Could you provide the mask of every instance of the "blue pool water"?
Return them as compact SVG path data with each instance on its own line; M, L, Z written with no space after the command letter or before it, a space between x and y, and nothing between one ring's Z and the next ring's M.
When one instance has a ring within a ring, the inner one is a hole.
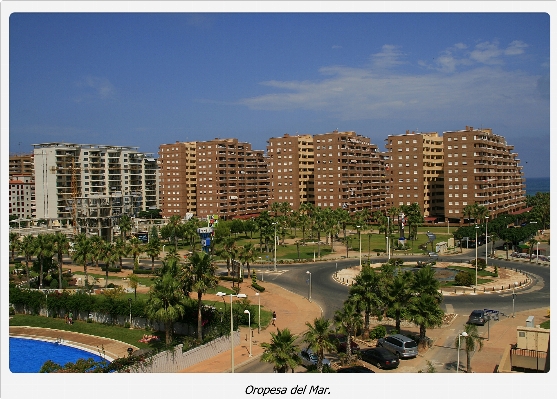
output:
M9 337L9 368L12 373L38 373L43 364L48 360L50 360L62 366L69 362L75 363L80 358L86 359L91 358L97 361L102 361L101 357L92 353L82 350L60 344L30 339L15 338Z

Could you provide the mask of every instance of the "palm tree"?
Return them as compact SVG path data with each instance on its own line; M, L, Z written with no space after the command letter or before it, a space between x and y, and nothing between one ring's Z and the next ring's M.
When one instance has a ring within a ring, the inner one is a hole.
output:
M290 330L287 328L281 330L277 328L277 333L271 332L271 343L261 343L261 345L265 350L261 358L262 361L274 364L274 370L279 373L286 373L289 369L293 370L301 363L301 359L298 353L299 349L294 343L296 336L291 334Z
M91 245L92 249L91 254L91 261L94 262L96 267L98 268L99 266L99 261L102 256L102 253L105 241L99 236L98 235L94 235L89 238Z
M149 298L146 303L145 312L149 318L164 324L166 333L166 344L170 345L172 341L173 326L175 321L184 316L185 312L185 307L187 299L184 294L179 279L178 281L172 273L168 272L155 279L150 289Z
M121 236L124 241L127 239L127 233L131 231L132 228L131 221L130 217L125 214L120 217L118 224L119 228L120 228Z
M479 333L476 325L472 324L465 324L464 329L468 336L461 336L461 347L463 347L466 353L467 363L467 373L472 373L471 362L471 352L475 351L477 346L479 352L483 347L483 340ZM458 349L458 340L459 340L458 336L455 340L455 345ZM461 366L458 364L457 368Z
M143 245L141 241L136 237L134 237L129 241L130 249L130 253L133 257L134 261L134 271L135 269L136 271L139 266L139 256L143 251Z
M79 264L80 262L83 266L85 275L85 286L88 286L88 279L87 264L92 256L93 248L90 240L85 234L81 233L75 237L74 244L74 252L72 256L73 261Z
M443 322L444 313L439 304L438 298L427 294L420 294L418 293L409 300L408 311L408 316L409 320L419 326L420 330L419 339L420 343L426 343L426 330L429 328L440 327Z
M362 316L355 301L350 298L344 302L343 307L335 312L334 320L341 332L345 333L347 337L346 354L347 362L350 363L352 359L351 345L352 337L355 333L363 324Z
M20 251L25 258L27 281L28 288L30 288L30 283L29 262L31 261L31 257L35 252L35 241L34 237L30 235L25 235L21 243Z
M255 249L252 243L248 243L246 244L240 248L239 258L242 263L247 265L248 273L248 277L251 276L250 263L254 261L255 259Z
M310 348L317 354L318 359L317 366L318 372L322 372L323 367L324 351L330 351L335 349L335 345L329 337L330 333L331 321L322 317L320 318L315 318L313 325L308 322L305 323L309 330L304 333L304 342L308 343Z
M69 242L65 234L61 233L62 232L57 232L54 237L54 249L57 256L58 265L59 271L58 276L59 274L59 283L58 287L62 289L62 284L63 262L63 255L64 253L68 254L69 248Z
M477 206L477 204L473 203L475 204L469 204L465 206L463 210L463 214L468 216L468 224L470 227L471 222L470 222L472 217L475 213L475 210Z
M117 256L119 261L120 272L122 270L123 262L123 257L128 255L130 250L130 248L128 244L124 239L120 237L114 243L114 252Z
M388 285L387 292L388 301L387 305L390 311L394 311L395 319L395 329L400 332L401 320L403 315L407 307L409 301L412 296L412 292L410 289L413 277L412 273L408 271L404 272L399 268L398 273L396 273Z
M531 239L527 241L527 245L529 246L529 257L531 263L532 261L532 256L533 248L538 242L535 238L531 238ZM487 246L487 241L486 244Z
M364 264L361 271L354 280L354 284L350 288L349 293L349 297L354 299L357 303L363 307L364 313L364 323L363 338L368 340L370 329L370 314L379 314L379 309L382 309L383 303L380 294L382 288L380 275L368 264Z
M210 255L203 252L196 252L191 257L190 255L186 269L186 278L189 287L188 291L197 293L197 306L198 314L197 337L200 342L202 339L202 296L209 290L216 287L218 283L218 279L215 275L217 268L213 263Z
M149 238L149 242L146 244L145 249L146 254L151 257L152 263L152 272L154 273L155 258L158 258L161 250L161 242L158 235L158 229L154 225L150 232Z
M51 258L54 254L54 247L52 239L52 235L48 234L38 234L35 240L35 253L34 253L39 261L40 267L39 284L39 288L42 289L43 285L43 269L45 260Z
M109 268L113 267L113 266L119 259L119 255L116 249L116 245L114 243L104 242L100 255L100 260L105 261L105 289L108 285L109 273ZM131 282L131 276L130 279Z
M181 238L183 234L183 226L180 215L174 215L170 217L169 221L166 225L161 228L161 236L170 240L174 240L175 249L178 250L178 238Z
M18 250L20 242L19 237L20 239L20 234L16 232L10 232L9 235L9 245L11 252L11 261L14 262L15 256L15 251Z

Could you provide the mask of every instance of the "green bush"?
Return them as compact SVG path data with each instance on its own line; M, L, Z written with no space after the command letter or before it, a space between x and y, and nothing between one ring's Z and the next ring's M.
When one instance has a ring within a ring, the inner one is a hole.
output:
M464 286L471 286L473 282L474 278L471 272L467 271L460 271L456 274L455 278L455 282L457 285Z
M370 330L370 339L375 339L384 338L387 334L387 332L385 326L381 325L377 325L371 332Z
M265 288L256 283L252 283L252 287L260 292L266 291L265 290Z

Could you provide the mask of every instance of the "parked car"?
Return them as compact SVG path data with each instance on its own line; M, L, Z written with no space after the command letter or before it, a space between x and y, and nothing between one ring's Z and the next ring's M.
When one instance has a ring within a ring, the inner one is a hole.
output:
M385 348L381 347L374 348L368 349L361 351L360 355L362 360L369 363L374 365L382 369L392 369L397 368L400 362L398 356L394 354Z
M353 366L341 368L337 370L337 373L374 373L374 371L365 367L360 365L355 365L357 366Z
M467 323L470 324L480 325L483 326L487 321L487 316L484 310L473 310L470 315Z
M329 337L335 344L337 348L337 351L341 353L346 353L347 343L347 336L342 334L330 334ZM352 340L351 341L351 349L352 353L359 353L360 351L360 347L357 343Z
M305 367L312 366L312 365L316 366L318 361L318 356L309 348L305 349L304 349L300 352L300 356L302 360L302 365L307 366ZM331 366L330 360L326 358L323 358L323 366Z
M437 259L440 256L435 252L429 252L428 255L431 258Z
M417 343L413 340L407 337L400 334L396 334L384 338L380 338L377 343L377 347L383 347L395 354L400 358L409 358L416 357L418 353Z

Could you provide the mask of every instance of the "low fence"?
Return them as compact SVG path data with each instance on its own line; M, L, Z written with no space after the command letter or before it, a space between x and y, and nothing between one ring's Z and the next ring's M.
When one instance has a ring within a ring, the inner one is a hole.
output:
M192 349L186 352L182 352L182 345L178 345L172 350L159 353L150 358L146 363L131 369L130 372L135 373L174 373L192 366L215 356L230 349L231 345L229 337L223 336L204 345ZM234 347L240 343L240 332L236 331L233 333Z

